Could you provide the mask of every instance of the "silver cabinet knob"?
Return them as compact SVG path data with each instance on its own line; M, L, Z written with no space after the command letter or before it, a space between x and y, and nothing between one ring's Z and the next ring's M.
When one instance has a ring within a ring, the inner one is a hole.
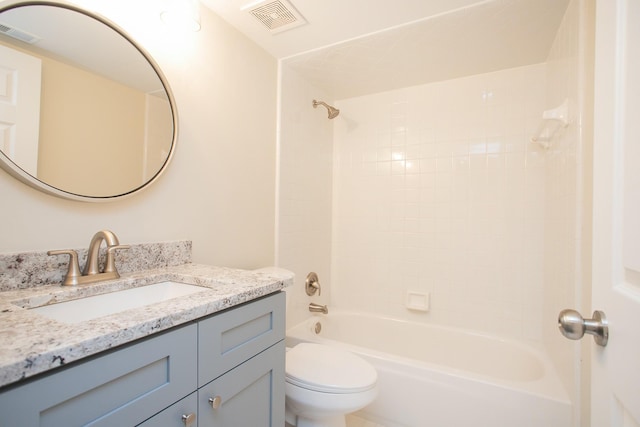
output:
M190 427L195 421L196 419L196 415L195 413L191 413L187 415L182 415L182 420L184 424L186 427Z
M212 398L209 398L208 401L211 405L214 410L218 409L220 406L222 402L222 398L219 395Z
M562 335L569 339L576 340L581 339L586 333L594 336L594 341L601 346L606 346L608 341L608 323L605 314L601 311L594 311L592 319L584 319L577 310L565 309L560 312L558 319L558 326Z

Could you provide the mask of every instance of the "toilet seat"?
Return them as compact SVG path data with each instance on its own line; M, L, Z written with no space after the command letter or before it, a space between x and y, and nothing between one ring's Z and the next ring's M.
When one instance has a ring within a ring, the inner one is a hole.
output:
M291 384L309 390L327 393L343 394L364 392L375 387L377 380L377 372L370 364L357 356L347 351L325 345L309 343L300 343L286 353L286 381Z

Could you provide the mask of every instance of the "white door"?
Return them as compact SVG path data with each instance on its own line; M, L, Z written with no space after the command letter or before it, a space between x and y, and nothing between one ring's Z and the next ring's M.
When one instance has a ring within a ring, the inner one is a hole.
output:
M609 339L606 347L592 345L591 427L640 427L640 0L596 0L596 51L595 92L593 234L593 308L605 312L609 323Z
M41 87L41 63L40 59L0 44L0 150L19 167L33 176L37 176L37 168Z

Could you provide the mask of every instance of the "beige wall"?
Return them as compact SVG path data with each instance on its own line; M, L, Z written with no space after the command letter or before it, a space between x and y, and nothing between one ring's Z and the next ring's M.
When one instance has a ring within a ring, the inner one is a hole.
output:
M202 31L188 35L171 33L164 27L151 7L160 2L129 2L117 0L110 2L91 1L98 11L130 32L154 57L168 78L178 104L179 120L179 140L173 161L165 173L153 186L139 194L116 202L92 204L62 200L34 190L0 170L0 195L2 202L0 213L0 251L7 252L87 246L90 238L98 229L108 228L118 234L122 243L186 239L193 240L194 262L249 268L273 264L274 228L276 90L277 61L207 9L202 8ZM112 174L120 173L115 167Z
M109 196L115 194L124 194L148 181L161 167L167 156L168 148L161 146L170 144L172 132L171 112L166 100L155 96L148 96L143 92L86 70L79 68L46 55L35 46L31 51L24 43L12 44L0 39L0 44L35 57L41 60L41 73L40 120L37 159L37 178L52 186L72 193L99 196ZM103 178L115 164L121 173L111 175L108 180ZM148 165L143 165L150 148L156 151ZM143 167L155 169L147 179ZM148 98L152 98L153 109L147 108ZM140 141L149 141L153 142L145 147ZM153 133L148 132L146 128L153 128Z
M43 56L39 147L38 162L38 178L53 186L73 193L106 196L125 193L142 184L143 147L140 143L144 138L145 112L145 93L87 71L47 58ZM111 174L113 165L118 166L118 174ZM103 179L109 174L109 179Z

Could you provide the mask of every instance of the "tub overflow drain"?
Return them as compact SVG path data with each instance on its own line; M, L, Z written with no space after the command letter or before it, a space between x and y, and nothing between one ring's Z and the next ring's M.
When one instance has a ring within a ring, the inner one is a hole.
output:
M314 330L316 334L319 334L321 332L322 326L320 322L316 322L315 325Z

